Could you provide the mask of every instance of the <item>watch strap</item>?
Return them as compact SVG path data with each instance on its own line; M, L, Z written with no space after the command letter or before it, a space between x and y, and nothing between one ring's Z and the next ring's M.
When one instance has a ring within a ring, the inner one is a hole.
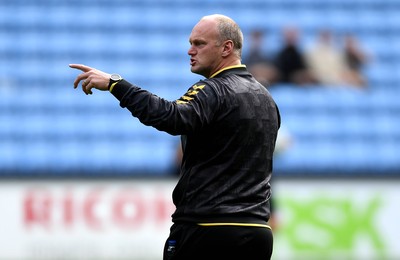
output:
M112 74L110 78L109 84L108 86L108 90L111 92L115 85L122 80L122 77L118 74Z

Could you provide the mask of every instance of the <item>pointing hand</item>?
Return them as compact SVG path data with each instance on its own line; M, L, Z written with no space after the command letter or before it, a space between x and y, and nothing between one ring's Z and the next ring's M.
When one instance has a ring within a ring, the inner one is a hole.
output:
M74 82L74 88L77 88L81 80L82 82L82 89L85 94L92 94L92 88L93 88L104 91L108 90L108 86L110 81L110 77L111 75L102 71L90 67L82 64L70 64L69 67L80 70L84 73L78 75Z

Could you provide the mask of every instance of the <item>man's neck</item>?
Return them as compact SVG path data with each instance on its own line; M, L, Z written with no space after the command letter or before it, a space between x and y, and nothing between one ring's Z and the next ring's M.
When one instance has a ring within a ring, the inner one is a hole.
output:
M226 60L219 65L215 70L210 73L209 77L206 78L210 78L214 76L220 72L221 71L231 67L241 65L241 63L240 59L234 58L236 59Z

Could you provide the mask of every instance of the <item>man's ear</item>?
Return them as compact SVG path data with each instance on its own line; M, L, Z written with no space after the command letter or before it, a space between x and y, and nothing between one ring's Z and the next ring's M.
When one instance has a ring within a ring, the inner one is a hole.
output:
M234 45L233 41L229 40L228 40L223 43L223 49L222 56L225 57L229 56L233 51L234 47Z

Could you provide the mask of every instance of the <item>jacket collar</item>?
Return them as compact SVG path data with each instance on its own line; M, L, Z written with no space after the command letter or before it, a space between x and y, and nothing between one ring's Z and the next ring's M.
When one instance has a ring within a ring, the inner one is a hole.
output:
M226 67L218 71L209 77L211 78L220 77L230 74L237 74L243 72L241 73L245 72L248 73L246 66L247 65L241 64L242 65L238 65L230 66Z

